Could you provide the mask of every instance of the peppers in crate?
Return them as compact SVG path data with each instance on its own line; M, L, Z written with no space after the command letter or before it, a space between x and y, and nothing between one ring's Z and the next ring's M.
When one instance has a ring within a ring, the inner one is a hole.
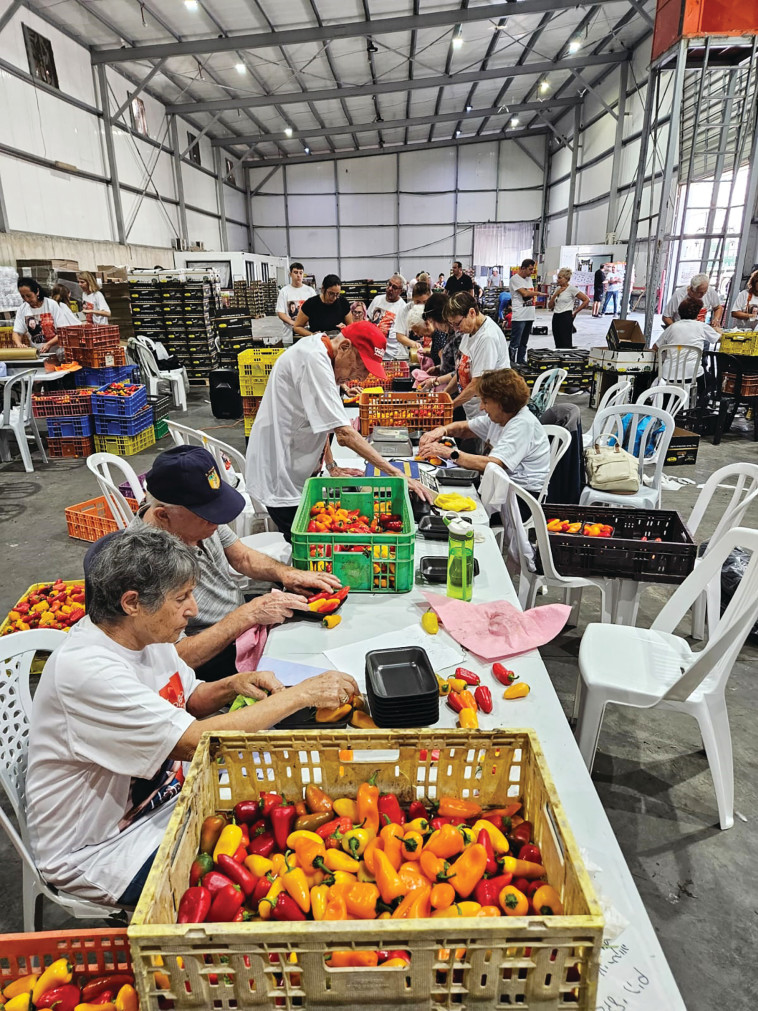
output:
M309 784L306 788L305 793L305 803L310 813L319 813L326 812L331 814L333 810L333 801L326 793L317 786L313 784Z
M286 840L291 831L296 817L296 813L294 805L288 804L283 804L272 809L270 815L270 819L277 849L283 852L286 848Z
M116 996L115 1003L116 1011L138 1011L139 1005L137 993L132 985L126 983L118 992Z
M273 810L277 807L285 803L284 799L279 793L271 791L263 791L260 793L259 810L259 816L263 818L268 818Z
M129 973L114 973L96 978L81 986L81 1000L85 1002L90 1002L96 999L104 992L108 990L118 991L126 985L133 985L134 981L134 977ZM65 1011L62 1008L56 1011Z
M248 848L249 855L258 855L266 857L270 856L276 846L276 842L272 833L268 832L264 832L252 840Z
M487 853L484 847L476 843L467 848L458 858L453 865L455 876L452 880L453 887L458 895L466 900L483 876L487 865Z
M481 819L476 821L472 827L472 831L477 835L477 840L482 831L486 832L495 853L499 855L508 852L510 847L508 841L503 833L489 820L484 815Z
M40 974L31 992L31 1002L37 1005L41 995L56 986L70 983L73 973L73 967L67 958L59 958Z
M315 832L323 825L332 820L332 813L325 811L316 813L309 813L296 818L293 827L295 831L302 831L302 830Z
M491 692L487 687L480 685L474 690L474 698L480 710L486 714L491 714L493 706Z
M433 833L424 847L424 851L432 853L436 856L447 859L462 852L464 848L464 840L456 827L452 825L446 825Z
M227 823L226 815L220 814L207 817L204 821L201 829L200 846L200 851L204 853L213 854L216 845L223 829Z
M564 909L563 905L557 892L553 887L547 884L544 884L535 891L532 897L532 903L535 913L539 915L549 916L554 915L563 915Z
M177 918L177 923L200 923L205 921L211 908L212 896L208 888L201 886L196 886L186 889L180 900Z
M478 803L464 799L445 795L440 798L438 806L438 814L442 816L453 817L457 816L465 819L474 818L478 818L482 812L482 808Z
M287 895L296 902L301 911L306 915L310 910L310 890L306 878L305 873L302 868L295 866L290 867L288 862L286 873L283 874L282 879Z
M386 823L391 822L400 825L405 825L406 818L398 799L395 794L381 794L378 801L378 810L381 822Z
M487 855L487 862L485 868L485 873L491 876L495 874L498 869L498 865L489 833L485 829L481 829L477 836L477 843L485 848Z
M190 877L189 881L191 887L199 884L205 874L212 870L213 866L213 859L209 853L200 853L193 862L190 869Z
M242 842L242 830L238 825L233 824L224 826L219 836L213 851L213 856L214 862L218 863L218 859L221 854L225 854L231 857L235 854Z
M407 889L386 854L382 850L376 849L374 855L374 860L376 884L383 902L389 904L398 898L406 894Z
M403 827L391 822L382 828L380 835L382 849L385 854L394 868L398 869L403 860L402 851L403 840L405 833Z
M506 855L502 859L503 870L512 874L517 877L523 877L530 880L545 877L546 871L543 865L529 861L522 860Z
M54 1011L72 1011L81 1002L85 1001L83 993L78 986L68 983L48 990L40 995L37 1007L54 1009ZM113 988L100 991L93 997L87 998L87 1000L94 1000L109 992L113 992Z
M218 864L220 871L228 877L232 883L239 885L243 892L246 898L253 892L257 883L257 878L245 867L232 858L222 853L219 857Z
M272 918L278 921L303 921L307 919L305 914L298 904L290 895L285 892L280 892L277 897L271 913Z
M523 916L527 915L529 907L529 901L524 894L512 885L507 885L502 890L499 897L499 905L507 916Z
M213 898L206 918L208 922L231 922L242 905L245 897L239 886L231 883L222 887Z
M357 795L358 820L366 830L376 835L379 830L379 812L378 807L379 789L376 785L377 772L368 781L360 784Z

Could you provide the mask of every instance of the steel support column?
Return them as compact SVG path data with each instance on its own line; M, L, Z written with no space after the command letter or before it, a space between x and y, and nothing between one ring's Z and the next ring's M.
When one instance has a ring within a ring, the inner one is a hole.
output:
M758 133L753 133L752 143L741 233L737 254L733 279L721 319L729 321L731 308L737 293L741 289L747 263L751 269L758 254L756 246L756 217L758 217Z
M292 257L290 245L290 226L288 200L287 169L284 165L282 168L283 184L284 206L286 255L288 262L292 262Z
M124 245L126 240L117 162L113 137L113 125L110 113L110 106L107 77L106 65L99 65L98 70L98 77L101 107L104 127L106 147L118 243Z
M250 170L243 165L241 167L244 178L246 221L248 237L248 251L252 253L254 244L254 233L252 211L252 197L250 181Z
M187 218L181 160L179 156L178 122L176 116L171 116L170 128L172 155L176 195L178 199L180 235L184 243L188 243L188 233Z
M536 250L538 257L544 255L546 247L545 241L548 207L549 191L549 180L551 168L550 135L545 136L545 148L543 170L543 181L541 203L541 214L539 226L539 242Z
M630 222L630 228L626 254L626 266L622 292L620 318L627 319L637 245L638 224L640 219L644 186L647 157L646 145L650 135L653 107L655 103L655 71L649 70L647 89L640 138L640 159L635 184L634 199ZM650 289L650 279L645 279L647 301L655 301L655 291ZM654 172L651 176L651 188L652 188ZM651 206L652 204L652 189L651 190Z
M225 170L223 154L219 148L214 148L214 155L216 175L216 185L217 207L219 218L219 222L220 248L225 251L229 249L228 230L226 216L224 185Z
M619 197L618 185L623 147L623 133L624 127L629 64L625 63L620 66L619 87L618 114L616 126L613 156L611 170L610 189L606 229L606 233L616 233L617 228L618 206Z
M459 186L459 148L455 147L455 167L454 212L453 252L456 259L459 259L457 246L458 236L458 208ZM472 256L473 254L473 238L472 240Z
M576 106L574 110L574 125L572 139L572 156L570 173L566 229L566 245L573 245L574 221L575 214L574 207L576 196L576 188L581 120L581 106Z
M337 246L337 272L340 278L342 278L341 237L340 202L339 202L338 179L337 163L335 159L333 163L334 191L335 207L336 240Z

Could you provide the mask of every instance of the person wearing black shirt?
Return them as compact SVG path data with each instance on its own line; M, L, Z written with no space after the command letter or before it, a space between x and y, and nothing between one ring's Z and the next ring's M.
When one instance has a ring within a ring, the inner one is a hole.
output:
M341 280L337 275L329 274L324 277L319 294L306 300L301 306L294 324L294 334L300 337L322 332L333 331L352 323L353 319L348 301L341 293Z
M445 289L450 296L461 291L473 292L473 281L471 277L465 274L460 261L454 261L452 268L452 273L445 283Z
M604 267L599 267L594 274L594 281L593 302L592 317L599 317L601 314L601 308L603 299L605 282L607 277Z

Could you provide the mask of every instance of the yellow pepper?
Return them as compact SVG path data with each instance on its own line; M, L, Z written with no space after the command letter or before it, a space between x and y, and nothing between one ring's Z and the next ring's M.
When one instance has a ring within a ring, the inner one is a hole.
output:
M407 835L408 832L417 832L423 835L429 834L432 830L427 818L420 817L408 822L404 826L404 831Z
M30 1011L31 1007L31 992L25 992L12 998L4 1007L3 1011Z
M509 852L509 844L504 834L491 822L485 819L482 819L473 824L472 831L476 839L482 830L486 831L489 836L494 852L499 854Z
M530 693L530 686L522 681L518 681L518 682L506 688L503 697L509 700L517 699L525 697Z
M285 884L283 878L279 877L274 880L266 896L260 902L258 908L259 917L264 920L270 920L272 911L276 903L278 895L285 890Z
M287 859L283 853L277 853L272 855L270 862L271 866L269 869L274 876L280 876L285 873L288 868L287 863ZM290 866L298 866L298 860L296 854L290 856Z
M341 842L342 847L345 852L356 858L363 854L368 844L375 835L365 829L359 828L354 828L343 835Z
M242 828L237 825L231 824L224 827L219 837L213 852L213 859L216 864L220 855L226 855L233 858L242 843Z
M444 697L449 694L451 690L451 686L449 681L442 678L439 675L435 674L436 679L438 684L439 695Z
M332 886L337 885L346 885L351 886L356 880L356 874L341 870L337 870L330 873L330 880L333 879ZM328 851L332 853L337 851Z
M334 614L324 616L322 621L322 625L328 629L334 628L340 623L342 619L340 615Z
M324 845L324 840L317 833L306 830L298 830L288 835L286 842L288 848L294 849L297 843L307 839L309 841Z
M330 849L326 851L324 858L324 863L327 869L331 871L344 871L353 874L357 874L360 866L360 862L352 856L336 849Z
M358 814L357 805L354 800L347 798L340 798L334 801L334 813L339 817L348 817L355 824L358 820Z
M464 825L458 826L458 830L462 837L466 847L476 842L477 838L471 827Z
M465 691L467 687L467 683L461 679L451 676L447 679L450 686L450 691L458 693Z
M474 710L469 708L464 708L458 715L459 724L461 728L470 729L475 729L479 727L478 716Z
M285 872L282 878L283 885L287 893L297 904L304 913L308 913L311 907L310 892L304 871L300 868L295 866Z
M30 993L33 989L40 974L30 974L19 978L6 986L3 992L3 995L7 1000L23 994Z
M439 630L439 621L436 613L432 610L428 610L421 616L421 623L423 630L429 634L437 634Z
M40 996L55 987L67 984L72 980L73 968L66 958L61 958L52 963L38 978L31 995L32 1003L36 1004Z
M273 866L273 861L258 855L251 855L246 858L244 863L248 870L255 876L259 878L264 876L272 870Z
M311 909L314 921L319 921L323 919L328 899L330 888L328 885L322 884L312 888L310 893L311 903Z

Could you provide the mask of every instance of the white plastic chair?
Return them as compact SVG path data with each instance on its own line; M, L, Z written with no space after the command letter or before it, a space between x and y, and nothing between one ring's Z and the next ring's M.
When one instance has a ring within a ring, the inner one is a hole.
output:
M597 434L614 436L620 445L629 447L629 452L633 453L638 429L644 417L651 419L641 431L637 455L640 486L636 493L620 494L598 490L586 485L580 496L580 504L614 505L627 508L661 508L661 482L665 458L675 426L673 417L667 412L651 406L632 404L607 408L596 417ZM665 426L655 444L655 457L649 457L650 462L654 462L654 469L648 485L643 484L644 467L647 462L645 454L657 421ZM627 438L624 437L623 417L631 415Z
M511 556L517 555L520 572L518 593L520 606L525 610L535 606L536 595L541 586L552 586L564 591L566 603L572 605L571 623L575 624L581 601L581 590L587 587L594 587L600 592L602 621L610 621L612 613L612 582L602 578L563 576L556 569L550 545L545 514L539 502L525 490L511 480L503 468L490 462L485 469L480 488L480 497L489 514L500 510L505 536L509 538ZM543 574L536 573L534 551L528 540L527 523L534 528ZM530 512L530 521L523 520L518 507L518 500L524 501Z
M541 373L535 382L531 392L531 399L536 399L538 393L544 393L546 399L543 408L543 412L554 406L560 391L561 386L568 375L568 371L561 368L555 368Z
M656 707L687 713L698 721L715 788L721 829L732 827L734 787L731 736L725 699L725 688L734 663L758 615L758 531L739 527L729 529L669 599L649 630L597 623L587 625L579 651L578 716L576 734L582 757L591 771L604 712L609 703L646 709ZM711 581L721 579L721 567L729 553L738 547L751 551L748 567L720 622L701 651L694 653L684 639L675 634L675 629Z
M650 387L640 395L635 402L639 405L649 405L665 411L675 418L678 412L684 408L689 402L689 394L685 386L665 383L661 383Z
M17 373L0 384L3 389L3 408L0 417L0 460L7 463L12 459L8 442L9 433L15 437L26 472L31 473L34 469L27 438L27 428L33 437L45 463L48 461L37 423L37 419L33 415L31 402L33 385L33 378L36 374L35 370L25 370ZM18 397L18 404L13 407L12 402L14 389Z
M112 515L120 529L126 529L132 522L134 515L130 506L118 485L125 481L130 485L131 497L139 503L144 499L145 493L135 472L127 460L106 452L99 452L90 455L87 459L87 466L96 478L102 494L108 502ZM113 468L120 473L121 481L114 480L109 468Z
M569 449L572 437L570 432L560 425L542 425L550 441L550 459L549 470L538 498L539 503L544 503L547 494L550 481L559 462Z
M170 370L161 370L152 351L142 338L134 336L128 339L127 348L139 366L150 396L158 396L161 382L169 384L174 405L183 411L187 411L187 390L188 382L185 368Z
M658 348L658 363L659 381L668 385L680 386L686 393L687 404L693 403L696 396L697 377L700 370L703 351L701 347L689 345L666 345Z
M597 436L596 427L597 418L605 408L627 403L631 401L633 389L631 381L621 380L608 388L601 399L589 431L583 435L583 448L588 448L594 444Z
M30 670L36 651L52 652L66 640L67 632L51 629L39 629L13 633L0 639L0 708L3 720L3 732L0 736L0 783L10 803L18 828L0 805L0 823L22 862L22 886L24 930L29 932L42 929L42 898L46 897L66 910L68 914L78 918L102 918L121 911L119 907L104 906L66 894L45 883L37 867L32 854L26 820L27 799L25 791L32 699L30 685Z

